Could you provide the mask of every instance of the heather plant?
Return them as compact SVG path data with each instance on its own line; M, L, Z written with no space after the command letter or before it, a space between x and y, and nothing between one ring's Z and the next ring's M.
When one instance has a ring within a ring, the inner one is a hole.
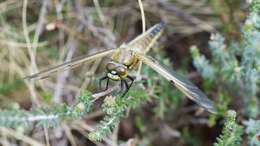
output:
M260 135L260 120L248 119L250 120L244 121L245 128L246 126L245 132L247 135L248 141L248 145L252 146L256 146L260 145L259 137Z
M94 100L93 96L91 96L90 92L85 92L77 98L75 105L71 106L64 104L56 104L49 107L40 107L34 108L29 111L28 111L21 109L15 104L4 110L0 110L0 126L5 127L17 128L18 127L25 127L29 128L35 124L38 126L55 127L61 123L62 121L66 121L80 118L85 114L91 111Z
M235 129L240 131L235 135L232 143L227 145L238 145L238 142L241 141L241 131L247 135L249 140L247 145L259 145L259 141L257 142L256 136L259 131L259 122L257 119L259 116L259 107L260 101L259 97L260 79L260 32L260 14L260 6L259 8L260 1L254 0L250 2L249 13L245 22L241 29L241 39L228 42L225 39L220 33L212 34L209 43L209 49L211 53L210 59L208 59L203 55L199 53L199 49L195 46L191 47L191 51L193 58L193 64L201 74L205 81L204 85L210 88L215 85L218 91L216 96L217 104L216 104L219 110L220 115L224 116L229 108L234 108L243 117L244 127L245 131L237 127ZM226 124L222 134L215 145L225 145L227 141L225 137L231 138L233 134L228 134L227 126ZM216 119L216 117L212 115L211 119Z
M242 126L237 124L236 121L236 112L231 110L229 111L228 111L226 116L225 121L224 127L220 136L219 136L214 144L214 146L236 146L241 145L243 130Z
M232 41L228 43L225 42L225 38L221 35L217 33L211 35L211 39L209 43L209 50L211 51L212 55L211 59L208 60L204 55L200 55L198 48L194 47L191 48L191 52L193 56L194 62L193 60L194 65L205 79L209 82L214 83L218 88L220 93L225 94L229 94L227 98L236 97L240 99L243 103L243 108L241 109L244 115L248 117L257 117L259 114L259 99L257 96L259 89L259 78L260 70L259 66L260 54L259 45L260 39L259 24L260 18L258 14L260 10L254 6L256 2L253 1L250 8L250 12L248 17L245 22L242 28L242 35L241 40L237 41ZM224 89L231 89L230 91Z

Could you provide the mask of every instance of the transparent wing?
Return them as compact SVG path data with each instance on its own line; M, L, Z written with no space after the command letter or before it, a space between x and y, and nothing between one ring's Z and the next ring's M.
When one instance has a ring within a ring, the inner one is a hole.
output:
M216 113L216 110L214 106L212 101L209 99L207 97L200 89L191 82L188 80L179 75L173 71L170 71L158 63L153 58L145 56L140 54L140 58L143 62L149 66L154 70L165 78L174 85L181 91L189 98L197 103L203 107L208 111L212 113Z
M133 40L127 44L129 49L134 50L132 51L138 52L144 54L149 51L150 48L154 45L156 41L160 36L162 33L166 23L162 22L155 25L150 28L145 32L138 36Z
M85 55L81 56L59 65L46 69L38 73L30 75L24 78L29 80L34 79L34 80L41 79L48 77L49 74L62 70L65 70L70 69L84 62L89 62L105 56L111 54L115 51L114 49L110 49L110 50L103 51L92 55Z

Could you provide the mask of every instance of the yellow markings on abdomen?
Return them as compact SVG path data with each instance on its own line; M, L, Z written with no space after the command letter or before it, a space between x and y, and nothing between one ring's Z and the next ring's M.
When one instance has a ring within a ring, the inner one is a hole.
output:
M160 36L162 32L165 25L162 21L161 23L155 25L144 33L140 35L135 39L127 44L123 44L114 52L112 56L112 60L118 63L120 63L124 65L130 70L132 70L139 62L140 58L138 54L144 54L154 45L156 41Z
M155 25L151 28L149 29L144 33L139 36L128 44L129 49L130 49L139 53L144 54L154 45L156 41L160 36L162 33L163 29L165 25L166 24L162 22L160 23Z

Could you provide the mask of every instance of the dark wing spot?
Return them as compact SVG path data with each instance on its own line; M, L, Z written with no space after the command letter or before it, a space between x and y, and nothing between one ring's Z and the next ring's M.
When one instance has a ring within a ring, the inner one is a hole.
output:
M175 85L175 82L172 80L170 80L170 83L174 85Z

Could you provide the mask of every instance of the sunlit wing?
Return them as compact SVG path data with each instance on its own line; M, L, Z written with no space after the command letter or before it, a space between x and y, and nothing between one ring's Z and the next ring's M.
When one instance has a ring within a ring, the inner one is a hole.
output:
M160 36L162 33L166 23L162 22L155 25L150 28L145 32L138 36L133 40L127 44L128 48L135 51L136 52L144 54L154 45L156 41Z
M58 71L70 69L82 63L86 62L90 62L97 59L113 53L114 51L114 49L109 49L111 50L107 50L91 55L84 55L71 60L71 61L66 62L62 64L52 67L35 74L30 75L24 78L29 80L33 79L37 80L38 79L42 79L48 77L49 75L50 74Z
M209 99L207 97L200 89L191 82L188 80L182 77L173 71L170 71L158 63L153 58L140 54L140 58L144 63L150 67L155 71L161 75L174 85L181 91L189 98L197 103L203 107L207 110L212 113L216 113L216 110L212 101Z

